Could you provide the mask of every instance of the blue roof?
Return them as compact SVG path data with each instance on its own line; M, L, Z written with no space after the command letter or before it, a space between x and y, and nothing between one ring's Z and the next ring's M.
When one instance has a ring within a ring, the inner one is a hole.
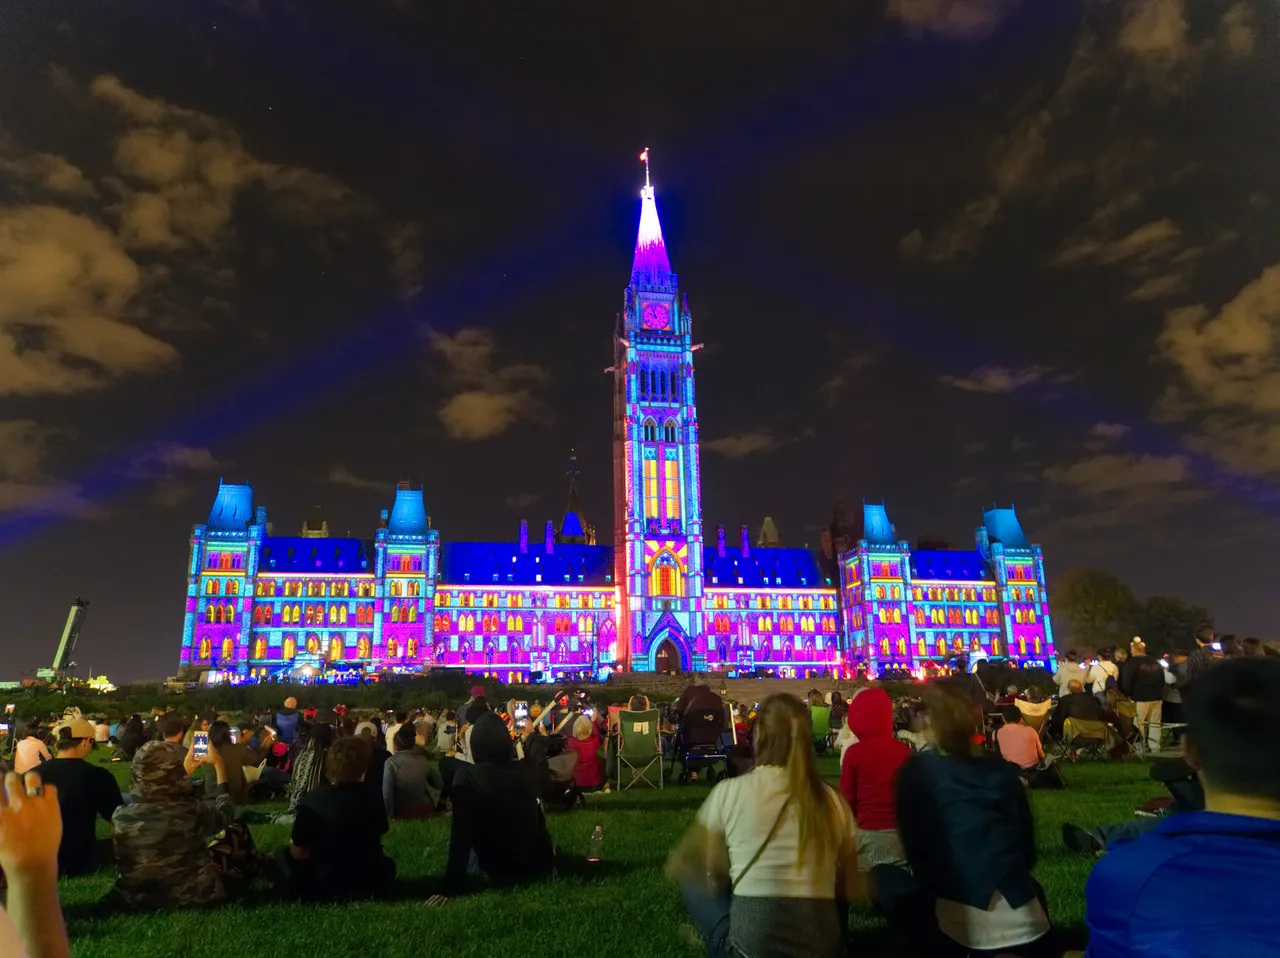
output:
M244 532L253 518L253 500L251 487L247 485L230 485L221 483L207 522L208 531Z
M980 552L973 550L915 550L910 554L913 579L953 581L973 581L990 580L992 577Z
M565 513L560 529L560 535L567 537L580 537L586 535L580 520L579 514L575 511L570 511Z
M372 572L375 553L373 542L352 538L266 537L263 541L259 570L262 575L277 572L314 572L326 574L341 573Z
M425 536L428 530L428 522L422 490L402 489L397 490L388 525L388 532L392 535L416 535Z
M984 513L984 523L990 540L1000 542L1008 549L1030 549L1031 545L1026 536L1018 520L1014 508L994 508Z
M753 548L745 558L740 547L726 547L724 557L719 556L717 545L704 545L704 567L705 585L710 588L739 586L746 587L821 588L830 585L819 569L814 554L803 548Z
M518 543L459 542L444 543L440 548L441 583L452 585L468 584L563 585L567 583L609 586L613 570L613 548L609 546L591 546L576 544L555 544L553 551L548 554L545 542L530 538L527 553L521 554Z
M876 505L864 504L864 526L863 537L869 544L896 545L895 529L889 520L884 504Z

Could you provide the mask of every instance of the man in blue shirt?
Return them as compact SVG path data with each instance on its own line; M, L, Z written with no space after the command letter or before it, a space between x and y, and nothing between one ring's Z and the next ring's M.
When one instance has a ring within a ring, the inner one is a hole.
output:
M1091 874L1085 891L1090 958L1151 955L1163 958L1237 958L1274 953L1280 938L1280 911L1277 907L1276 877L1280 872L1280 659L1242 659L1224 662L1204 674L1187 693L1184 707L1188 725L1184 740L1187 762L1197 770L1205 795L1205 810L1178 813L1135 841L1113 845Z

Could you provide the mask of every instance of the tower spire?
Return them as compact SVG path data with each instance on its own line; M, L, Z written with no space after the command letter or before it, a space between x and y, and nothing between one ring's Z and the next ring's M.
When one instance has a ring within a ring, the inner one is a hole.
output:
M641 192L642 207L633 263L633 283L654 286L666 286L672 273L656 208L655 195L650 178L649 150L647 146L639 156L646 168L646 183Z

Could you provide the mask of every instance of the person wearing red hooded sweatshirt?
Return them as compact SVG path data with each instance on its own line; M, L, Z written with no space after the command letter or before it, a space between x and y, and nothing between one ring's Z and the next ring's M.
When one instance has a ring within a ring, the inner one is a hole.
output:
M893 736L892 701L883 689L872 687L859 692L848 704L847 725L857 740L845 750L841 766L840 791L849 805L858 825L858 868L865 872L877 864L895 864L906 860L896 827L894 781L899 769L912 754L910 747Z

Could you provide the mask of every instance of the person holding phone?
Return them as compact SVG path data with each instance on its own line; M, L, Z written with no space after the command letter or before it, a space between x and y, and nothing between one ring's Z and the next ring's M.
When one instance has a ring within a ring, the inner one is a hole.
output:
M1187 659L1185 667L1184 690L1215 665L1218 660L1218 653L1215 647L1218 643L1212 629L1205 628L1198 631L1195 636L1196 648Z

